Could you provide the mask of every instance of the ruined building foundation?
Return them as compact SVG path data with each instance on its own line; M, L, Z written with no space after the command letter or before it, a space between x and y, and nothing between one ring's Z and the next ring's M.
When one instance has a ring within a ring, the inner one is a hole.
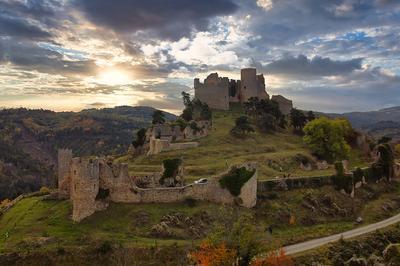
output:
M104 158L72 158L72 152L69 150L59 150L59 196L63 199L70 199L72 203L72 220L78 222L94 213L95 211L102 210L108 207L108 202L139 203L166 203L183 201L188 198L232 205L237 204L244 207L250 208L255 206L257 197L257 171L255 171L253 176L244 184L238 197L233 197L228 190L220 187L219 180L224 174L210 178L206 184L192 184L184 186L174 187L163 187L139 188L133 181L128 172L128 164L116 164ZM256 170L256 165L252 163L240 165L249 169Z

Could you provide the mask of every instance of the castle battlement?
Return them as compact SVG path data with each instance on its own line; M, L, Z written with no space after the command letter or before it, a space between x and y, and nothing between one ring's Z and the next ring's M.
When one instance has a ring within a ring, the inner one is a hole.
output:
M219 77L217 73L210 73L202 84L199 78L194 79L195 98L196 98L205 103L212 109L229 110L230 103L242 103L246 102L251 98L266 99L270 99L269 95L266 91L265 78L263 74L257 74L256 68L245 68L241 70L241 79L239 80L230 79L227 77ZM287 99L280 95L276 95L271 98L277 102L282 113L286 115L290 113L291 109L293 108L293 104L291 100Z

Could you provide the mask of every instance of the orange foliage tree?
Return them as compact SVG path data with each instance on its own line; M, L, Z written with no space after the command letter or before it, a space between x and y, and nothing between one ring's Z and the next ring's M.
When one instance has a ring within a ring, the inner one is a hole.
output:
M216 246L211 245L208 241L204 241L206 242L202 242L198 250L190 253L191 257L197 265L206 266L229 266L234 265L237 259L237 255L234 249L227 248L225 244L221 244Z
M265 258L258 258L254 260L251 262L251 266L294 266L294 263L290 256L286 255L284 250L282 248L278 251L269 252Z

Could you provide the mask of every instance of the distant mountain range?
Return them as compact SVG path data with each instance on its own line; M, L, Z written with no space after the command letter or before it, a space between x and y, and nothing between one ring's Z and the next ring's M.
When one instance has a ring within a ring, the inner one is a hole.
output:
M138 107L120 106L115 108L95 109L89 109L78 112L56 112L45 110L30 110L25 108L0 110L0 198L12 198L24 192L34 191L45 185L54 185L54 173L58 148L71 148L75 156L120 154L126 151L134 138L137 129L148 127L152 120L152 114L156 109L149 107ZM173 114L165 113L166 119L171 120L177 118Z
M351 123L354 127L359 129L377 138L384 136L390 137L397 141L400 141L400 106L395 107L387 108L376 111L362 112L354 112L339 114L324 114L331 117L346 117Z

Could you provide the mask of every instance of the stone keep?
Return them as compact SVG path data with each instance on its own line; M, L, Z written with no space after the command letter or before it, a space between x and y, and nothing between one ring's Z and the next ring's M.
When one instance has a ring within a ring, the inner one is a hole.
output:
M241 70L241 87L240 94L241 94L240 98L241 102L246 102L250 98L255 97L261 99L269 99L269 95L266 93L265 88L265 80L263 74L257 75L256 73L256 69L254 68L246 68Z
M230 103L240 102L241 103L246 102L249 98L254 97L261 99L270 99L265 89L265 80L263 74L257 75L255 68L246 68L241 70L241 80L234 80L227 77L219 77L217 73L211 73L202 84L198 78L194 78L194 83L195 97L201 101L207 103L209 107L213 109L228 110Z

